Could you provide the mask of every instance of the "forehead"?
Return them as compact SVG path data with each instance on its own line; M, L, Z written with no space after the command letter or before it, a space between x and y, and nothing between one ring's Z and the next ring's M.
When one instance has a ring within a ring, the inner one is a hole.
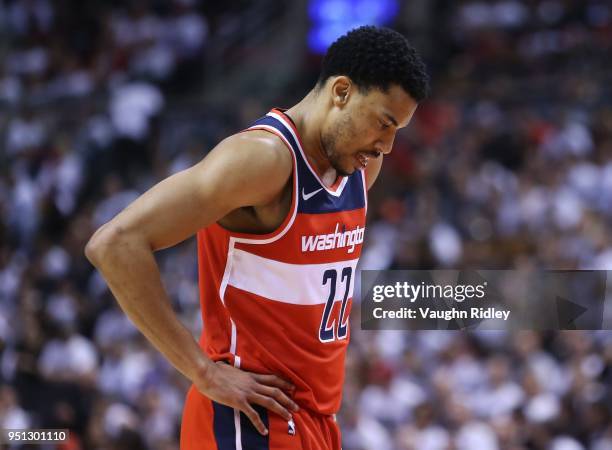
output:
M400 126L405 126L412 116L417 107L417 103L404 89L397 85L391 85L386 92L376 88L372 88L364 93L360 93L362 106L364 106L371 112L384 115L388 114L394 117Z

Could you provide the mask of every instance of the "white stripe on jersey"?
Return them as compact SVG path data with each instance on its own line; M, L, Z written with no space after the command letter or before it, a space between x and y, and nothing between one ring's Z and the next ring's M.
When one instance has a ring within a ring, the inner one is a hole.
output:
M291 264L269 259L238 249L234 248L233 257L233 262L228 282L229 285L271 300L287 303L303 305L314 305L326 303L330 294L330 286L323 283L323 275L326 270L335 269L340 275L344 267L352 267L354 275L358 259L318 264ZM335 290L335 300L342 301L346 290L343 280L338 279L338 286ZM354 276L351 276L348 298L352 298L354 285Z

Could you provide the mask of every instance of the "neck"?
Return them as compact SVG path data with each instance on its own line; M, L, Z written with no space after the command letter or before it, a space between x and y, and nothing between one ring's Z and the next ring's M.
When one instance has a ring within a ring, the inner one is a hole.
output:
M332 182L335 181L336 173L330 163L321 141L321 135L322 119L320 109L317 103L317 92L313 89L298 103L286 111L286 112L294 121L304 147L303 149L308 159L322 179L327 178L331 178Z

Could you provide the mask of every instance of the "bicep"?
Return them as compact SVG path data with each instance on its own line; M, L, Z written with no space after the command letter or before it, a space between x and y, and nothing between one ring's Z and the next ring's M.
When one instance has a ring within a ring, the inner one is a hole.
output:
M264 204L282 189L291 174L291 156L287 160L288 153L283 154L268 138L260 139L256 136L232 136L221 143L197 164L162 181L146 192L111 221L124 232L134 233L148 242L152 249L156 250L174 245L221 218L234 209L244 206Z

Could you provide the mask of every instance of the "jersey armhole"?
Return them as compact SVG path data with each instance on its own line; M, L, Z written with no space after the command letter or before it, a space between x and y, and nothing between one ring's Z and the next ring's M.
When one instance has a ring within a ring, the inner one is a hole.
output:
M215 221L214 225L225 232L237 242L260 244L266 244L280 239L290 228L295 219L298 207L298 172L296 156L291 146L282 133L272 126L266 125L256 125L239 132L242 133L249 131L266 131L273 134L281 140L287 148L291 155L293 165L291 177L292 177L292 192L290 209L280 225L276 229L269 233L262 234L246 233L231 231L223 227Z

